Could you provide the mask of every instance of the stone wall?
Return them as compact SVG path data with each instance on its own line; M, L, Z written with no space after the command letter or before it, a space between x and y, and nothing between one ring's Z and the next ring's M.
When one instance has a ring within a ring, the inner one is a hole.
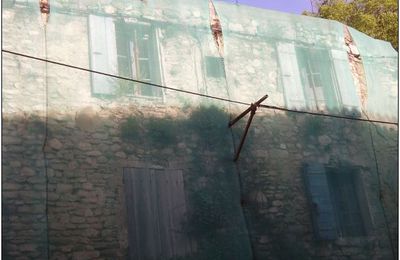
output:
M377 259L392 259L391 244L397 256L397 179L397 161L396 156L397 128L388 128L383 125L377 125L354 121L302 115L298 116L281 114L266 113L257 115L253 123L253 131L238 165L244 188L245 211L250 223L250 232L257 259L307 259L311 258L326 259ZM304 164L315 162L340 168L345 163L361 168L361 177L367 198L372 225L366 237L343 237L333 241L319 241L315 238L311 221L311 209L304 182L303 171Z
M160 108L143 113L146 108L133 106L122 108L96 109L88 107L77 112L76 116L48 117L48 138L43 152L45 118L34 115L4 117L3 126L3 237L5 244L3 255L6 259L34 259L46 257L48 242L51 259L122 259L127 256L128 246L126 205L122 177L123 167L184 170L185 188L195 219L191 219L189 233L200 230L194 238L200 246L191 257L214 257L218 255L224 259L237 249L250 250L250 241L255 259L280 259L317 257L326 259L350 257L357 259L391 259L391 247L386 225L390 225L392 245L397 245L397 204L396 129L370 125L376 152L380 185L378 179L368 123L325 118L259 112L256 116L238 163L233 163L233 146L229 130L226 126L228 114L216 108ZM316 162L337 166L344 162L360 168L373 226L366 237L340 238L334 241L319 241L314 238L309 205L301 172L305 162ZM211 220L213 213L225 221L217 226L196 221L197 218ZM214 242L217 248L212 248L207 233L224 230ZM234 128L234 141L237 145L245 122ZM204 197L209 204L197 204L196 196Z
M3 227L2 232L2 236L4 243L3 257L7 259L36 259L43 258L46 254L46 234L47 230L46 219L46 208L45 204L46 192L46 181L44 171L45 166L42 152L43 140L43 119L36 116L32 117L23 114L19 118L9 118L3 115L2 142L3 155L2 164L2 223Z
M285 87L282 81L287 75L281 72L277 50L279 43L292 43L296 46L324 48L345 53L346 49L342 25L336 22L273 12L254 8L239 7L223 3L216 5L220 10L224 33L225 53L224 61L226 77L214 78L207 76L206 56L218 57L218 53L208 26L208 6L197 3L192 5L182 1L177 1L173 8L165 0L145 5L138 1L126 4L117 1L99 6L91 1L77 6L56 1L53 4L55 9L45 29L40 20L40 15L36 6L32 4L18 4L4 10L4 49L85 68L90 68L88 15L107 16L117 20L124 18L128 21L143 21L152 23L156 29L160 58L162 84L173 88L237 100L250 103L265 94L269 95L268 104L285 107ZM97 104L129 102L146 103L160 103L161 100L135 97L122 97L114 96L112 100L94 98L91 92L91 74L49 64L47 73L50 95L53 102L63 101L68 108ZM383 109L383 104L389 104L393 109L396 98L396 66L392 61L396 57L365 57L369 62L365 70L372 69L371 64L380 63L379 81L385 89L385 94L377 94L375 85L377 80L367 73L370 103L366 101L368 107L367 112L371 118L391 120L395 118L393 112ZM178 105L185 103L199 103L202 99L173 91L164 90L162 103ZM28 70L27 65L37 67L42 65L23 58L12 57L13 68ZM36 90L25 77L20 77L19 85ZM24 95L23 87L16 87L13 94ZM25 106L30 107L38 102L25 99ZM37 81L37 86L41 85L45 81ZM365 36L365 41L375 41ZM117 74L114 70L103 72ZM6 110L11 102L6 101ZM34 74L43 75L35 70Z
M3 258L8 259L45 259L49 253L51 259L126 259L129 248L125 194L122 176L124 168L180 169L184 174L186 198L191 209L185 231L197 242L190 259L280 259L319 258L390 259L391 252L386 223L391 231L391 237L397 251L397 128L345 120L260 110L257 114L238 163L231 162L244 126L244 121L234 127L233 135L227 127L228 120L242 111L246 106L235 106L169 90L164 91L162 100L125 96L98 98L91 94L90 73L32 60L5 53L3 57L3 206ZM128 8L118 1L100 6L89 3L71 7L54 1L59 11L51 14L47 30L47 52L44 51L44 31L35 5L17 4L3 11L4 48L87 68L89 67L87 13L115 16L120 14L166 22L158 31L163 68L163 84L188 91L251 102L266 94L270 95L269 104L284 105L284 91L281 84L275 44L267 39L256 41L258 33L278 36L280 31L270 24L260 24L251 19L236 21L223 14L226 31L226 78L207 78L204 57L218 54L204 21L208 22L207 8L196 6L174 10L163 1L157 9L147 8L135 2ZM367 237L338 239L332 242L319 242L314 239L310 211L301 174L302 165L310 160L333 166L345 162L360 168L368 199L373 228ZM313 27L298 23L284 32L286 40L303 39L301 44L312 44L321 39L333 49L342 44L338 30L316 36ZM276 22L283 28L289 23L286 18ZM191 26L182 25L182 20Z
M104 109L96 112L91 106L77 112L76 116L48 117L48 134L44 151L42 147L45 140L44 119L33 115L22 117L4 117L3 146L6 153L3 162L4 173L3 178L4 189L3 238L6 242L3 256L7 259L34 259L46 257L48 248L51 259L126 259L128 251L127 217L125 195L122 177L124 168L178 169L184 171L185 191L192 212L188 219L188 226L182 231L192 235L197 244L197 250L191 255L201 259L218 255L232 259L232 255L248 257L250 249L240 208L239 187L230 157L232 153L229 131L226 126L228 114L214 107L194 109L162 108L143 114L140 108L132 106L127 108Z

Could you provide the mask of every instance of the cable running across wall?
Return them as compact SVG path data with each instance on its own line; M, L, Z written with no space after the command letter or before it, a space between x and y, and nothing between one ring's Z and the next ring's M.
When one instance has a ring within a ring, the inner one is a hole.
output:
M2 49L2 52L11 54L27 58L57 65L74 69L102 75L118 79L139 83L160 88L174 91L207 98L233 103L241 105L250 106L250 103L246 102L219 97L186 90L169 87L149 82L142 81L107 73L97 71L77 66L67 64L60 62L50 60L20 53L12 51ZM289 109L286 108L268 105L260 105L260 107L264 108L296 113L328 117L344 119L357 121L361 121L375 123L379 123L393 125L398 125L397 122L384 121L378 120L374 120L359 118L349 117L337 115L327 114Z

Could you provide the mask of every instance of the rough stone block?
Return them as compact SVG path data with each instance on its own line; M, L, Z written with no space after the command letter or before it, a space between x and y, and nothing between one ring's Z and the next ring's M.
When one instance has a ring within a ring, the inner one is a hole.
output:
M19 246L20 250L23 251L29 251L31 252L36 250L37 246L38 245L32 244L23 244Z
M32 169L27 167L23 167L20 172L21 176L30 177L35 175L35 171Z
M69 184L65 184L59 183L57 185L56 192L67 193L72 191L73 189L73 185Z
M22 144L22 139L19 137L8 136L4 136L2 139L2 144L5 145L15 145Z
M84 223L85 222L85 218L81 217L77 217L75 216L70 218L71 223L76 224L80 223Z
M63 148L63 144L57 139L53 138L55 139L51 139L48 143L49 147L53 148L51 149L59 150Z
M6 182L8 183L3 183L2 188L3 192L4 191L19 190L21 187L21 185L14 183L10 183Z
M74 260L85 260L99 257L100 255L99 251L80 251L78 252L74 252L72 258Z

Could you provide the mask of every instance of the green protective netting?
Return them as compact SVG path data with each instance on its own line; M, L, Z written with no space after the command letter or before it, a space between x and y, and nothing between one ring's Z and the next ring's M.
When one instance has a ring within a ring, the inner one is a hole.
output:
M32 2L18 2L17 6L23 6L12 15L6 10L4 26L5 41L4 46L8 50L56 61L102 72L201 93L225 97L229 94L232 99L253 103L261 93L269 93L269 104L293 109L325 112L359 117L367 113L371 119L385 118L389 120L397 118L395 91L397 85L396 72L397 53L388 43L372 39L354 30L350 30L361 56L366 75L355 75L349 62L344 37L344 26L338 22L219 2L214 3L221 18L225 51L225 60L220 59L210 31L208 1L202 1L115 1L108 3L53 1L45 40L44 29L40 30L41 19L36 5ZM153 87L142 87L94 74L91 78L93 94L103 98L132 93L136 96L162 98L166 93ZM379 83L370 72L380 70L387 90L379 93L373 90ZM363 79L367 84L367 102L360 102L360 83ZM374 108L368 104L377 103L390 104L386 109ZM16 35L11 32L18 30L20 44L13 44ZM228 85L223 80L226 72ZM181 59L176 59L178 51ZM46 42L47 52L43 51Z
M351 33L359 50L366 75L354 75L352 65L350 64L344 39L344 26L338 22L308 17L287 14L255 8L234 5L218 2L217 7L220 13L223 27L226 50L225 62L229 84L232 89L232 98L253 102L263 94L269 94L268 104L300 110L317 111L353 116L357 117L368 112L370 118L384 118L396 120L397 116L396 104L397 82L395 75L397 71L397 53L388 43L370 38L352 29ZM368 90L367 107L363 107L360 101L360 81L365 80ZM373 91L378 88L379 80L385 80L385 91ZM373 75L371 71L381 71L378 77ZM243 53L240 57L237 52Z
M377 142L378 162L389 184L396 175L396 132L380 126L372 126L372 138L368 134L369 124L264 110L257 113L242 152L239 163L235 164L232 160L245 126L245 118L235 125L233 131L227 127L229 120L248 107L214 99L205 96L251 103L268 94L265 104L297 110L336 114L382 120L396 120L397 88L397 53L386 43L369 38L351 29L352 36L361 54L368 94L366 106L363 110L358 92L359 82L353 78L345 44L343 25L336 22L217 2L215 6L222 24L225 55L221 57L210 29L208 1L182 0L114 1L51 1L50 20L44 28L36 1L16 1L3 7L3 49L60 63L47 63L8 53L3 54L3 234L5 259L24 257L40 259L50 258L159 259L286 259L318 257L318 253L309 251L312 241L310 215L301 176L302 164L312 161L336 167L344 162L362 169L368 183L368 200L378 203L378 187L370 138ZM383 225L382 209L373 208L370 214ZM160 88L145 83L167 86L181 91ZM372 258L374 245L369 244L368 254ZM94 70L111 75L92 74L86 70ZM387 238L383 235L379 238L387 244ZM295 240L304 236L304 244ZM141 82L133 82L122 78L131 78Z
M361 54L366 77L366 83L368 95L367 114L371 117L384 117L397 119L398 95L398 87L397 83L398 73L398 53L391 47L390 43L378 40L373 40L368 36L358 31L351 28L351 33L358 48Z
M357 241L361 241L379 226L383 229L385 221L393 221L397 216L397 211L382 211L378 195L380 191L394 199L397 193L397 163L396 154L397 131L392 131L381 125L372 125L368 123L304 115L273 113L258 113L255 117L238 165L238 170L241 174L243 206L253 247L255 259L309 259L313 248L320 248L325 253L313 255L317 258L330 257L338 255L337 238L350 239L357 236ZM239 138L244 128L244 122L235 128L234 134ZM397 225L395 221L389 226L392 238L397 236L395 229ZM327 242L333 246L329 249L313 245L318 241L322 243ZM365 247L363 253L371 258L374 253ZM381 238L387 243L390 241L387 235ZM354 178L340 181L340 177L350 177ZM391 205L396 209L396 198ZM351 213L344 208L351 207ZM385 257L392 258L390 253ZM314 171L308 169L315 166ZM312 225L313 229L305 228ZM354 202L355 197L359 203Z
M83 68L151 83L165 85L199 93L227 97L227 91L221 91L219 86L224 77L221 61L215 59L217 51L212 42L212 36L209 28L208 3L199 1L151 1L147 4L137 0L130 3L123 1L115 1L109 4L100 4L90 1L86 3L76 2L52 1L50 17L46 27L46 34L36 5L29 2L20 10L16 9L15 14L4 22L5 40L4 46L8 50ZM90 79L92 83L92 94L104 98L112 98L123 95L131 95L162 99L167 94L154 87L142 87L105 76L93 74ZM20 44L16 45L14 30L18 30ZM220 71L206 78L215 67ZM32 23L33 18L37 23Z
M3 237L8 241L3 254L7 258L15 254L12 248L30 244L34 249L28 254L45 259L48 245L51 257L72 256L91 254L106 257L127 256L131 259L251 259L251 249L245 221L240 205L240 186L232 158L232 138L227 125L229 115L221 103L167 105L147 112L121 99L119 107L109 103L75 103L76 95L85 96L85 91L79 92L74 86L90 88L79 82L90 79L90 73L60 66L36 61L5 54L5 65L8 69L16 62L24 65L6 71L4 90L4 137L5 157L3 183L6 187L3 217L4 230ZM18 105L28 93L40 101L36 104L40 110ZM48 99L46 103L45 82L42 78L47 75ZM46 138L46 142L44 162L42 147ZM27 86L14 92L14 86ZM24 213L23 217L15 218L17 212ZM18 226L20 231L15 232L13 226ZM70 248L69 252L62 251L66 246ZM17 137L11 132L17 128ZM22 234L29 228L29 235ZM21 187L19 191L12 191L16 187ZM40 95L31 93L40 90ZM25 113L19 117L21 109ZM31 79L37 79L33 85ZM60 86L66 89L61 92Z
M44 156L40 146L36 152L27 158L26 166L40 172L34 181L49 184L40 191L23 191L17 203L30 204L23 195L30 192L43 194L43 200L37 203L41 208L41 212L27 213L25 218L35 220L39 214L43 230L33 229L30 239L33 248L30 255L45 259L49 250L50 257L119 257L165 259L251 259L252 254L244 217L240 207L240 187L232 160L232 148L230 131L227 127L229 116L226 104L182 93L53 64L7 54L6 66L11 68L6 75L4 113L16 120L16 127L24 128L22 120L30 121L38 112L32 105L41 106L38 124L42 127L40 132L29 134L43 145L46 136L46 168L35 168L34 158ZM170 3L160 1L144 4L135 2L130 6L114 4L116 8L126 8L128 14L107 16L104 10L95 10L95 3L78 12L79 4L52 2L51 16L44 36L44 28L37 25L26 30L38 33L33 49L27 45L14 47L17 40L6 44L8 50L101 72L158 84L167 85L201 94L229 98L225 82L224 68L208 26L208 3L199 6L193 5L191 10L172 8ZM28 238L19 233L14 236L12 226L21 224L12 211L5 211L5 224L8 228L3 237L12 242L6 246L4 257L23 254L23 249L16 254L11 248L27 243L12 240ZM15 16L5 27L11 30L23 25L30 19L41 17L35 11L36 5L21 5L20 19ZM20 183L10 173L15 172L6 163L5 181ZM185 19L195 16L199 24L185 24ZM157 14L169 18L168 22L154 21ZM13 159L23 155L13 150L8 155ZM29 149L31 144L19 135L20 142ZM7 209L15 202L14 198L6 198ZM32 97L19 106L25 94ZM26 119L16 118L19 113L26 113ZM22 42L30 37L21 32ZM7 129L12 130L15 125L7 124Z

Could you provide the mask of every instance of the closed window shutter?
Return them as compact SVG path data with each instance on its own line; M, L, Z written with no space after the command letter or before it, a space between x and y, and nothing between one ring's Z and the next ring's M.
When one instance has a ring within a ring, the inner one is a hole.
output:
M315 236L316 234L317 239L326 240L334 240L337 236L337 228L334 209L329 189L328 181L325 169L323 165L316 163L306 165L304 170L305 180L311 207L311 211Z
M166 170L135 168L125 168L123 174L125 196L128 218L129 259L169 259L182 257L190 255L193 251L194 245L184 230L183 224L187 222L186 218L187 212L183 173L181 170Z
M360 114L360 101L357 94L356 88L350 66L347 54L345 51L331 50L331 53L334 66L334 70L335 72L341 99L342 106L345 110L349 111L353 111L356 115Z
M115 29L113 19L109 17L106 17L90 15L89 18L90 48L90 55L91 69L96 71L116 75L117 73L117 57L115 33ZM98 94L109 95L114 93L116 81L111 77L93 73L91 74L92 84L92 94Z
M283 83L286 103L287 108L294 109L303 109L306 107L300 74L297 61L296 52L294 45L290 43L279 43L277 47L281 74L282 79Z

